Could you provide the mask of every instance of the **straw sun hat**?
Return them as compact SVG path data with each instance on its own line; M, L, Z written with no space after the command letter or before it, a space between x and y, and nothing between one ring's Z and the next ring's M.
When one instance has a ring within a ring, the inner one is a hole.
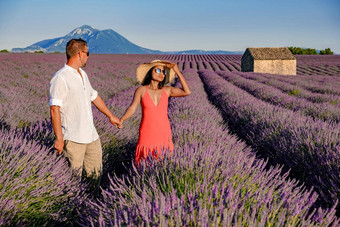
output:
M136 77L140 84L143 84L144 81L148 72L152 67L157 66L163 66L167 73L165 80L165 84L169 83L170 81L174 79L175 75L176 74L174 70L167 67L166 68L166 64L174 64L170 62L162 60L155 60L150 63L144 63L139 65L136 71Z

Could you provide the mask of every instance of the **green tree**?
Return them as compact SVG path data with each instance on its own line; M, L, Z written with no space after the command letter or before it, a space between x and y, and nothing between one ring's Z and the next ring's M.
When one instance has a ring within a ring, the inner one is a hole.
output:
M304 54L307 55L317 55L318 54L316 50L314 49L308 48L304 50Z
M4 53L8 53L10 52L6 49L1 50L0 52Z
M292 54L296 55L300 55L305 53L304 52L302 48L298 47L288 47L289 49L292 53Z
M308 48L304 49L300 47L288 47L288 49L293 53L291 54L298 55L317 55L318 53L316 50L317 49ZM320 55L332 55L334 54L331 50L330 48L326 48L325 50L321 50L319 53Z
M326 48L325 50L321 50L319 54L322 55L333 55L334 54L331 50L330 48Z

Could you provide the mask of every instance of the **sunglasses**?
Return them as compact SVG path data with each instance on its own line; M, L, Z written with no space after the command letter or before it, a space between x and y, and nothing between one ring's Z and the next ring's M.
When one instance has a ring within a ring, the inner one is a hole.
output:
M87 54L88 57L90 54L89 50L88 52L82 51L82 52Z
M155 72L159 74L159 73L164 72L162 73L166 76L167 75L167 71L165 69L163 70L159 69L161 68L157 68L156 67Z

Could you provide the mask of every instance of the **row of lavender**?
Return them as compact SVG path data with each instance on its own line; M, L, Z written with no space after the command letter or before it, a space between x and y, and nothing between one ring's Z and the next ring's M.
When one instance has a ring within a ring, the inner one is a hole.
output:
M6 112L8 116L2 115L1 125L2 129L1 134L2 145L1 152L2 163L10 163L6 166L1 166L1 176L0 185L9 185L1 188L0 199L4 211L9 211L3 213L1 219L13 224L34 217L39 220L53 220L66 223L78 219L77 214L70 212L79 207L78 211L82 214L82 203L89 196L85 191L83 183L73 179L71 173L67 172L64 163L56 157L46 155L46 151L50 148L53 141L53 135L48 121L44 121L48 116L47 94L48 88L48 82L54 71L61 67L65 56L53 55L45 55L23 58L28 55L10 55L13 59L7 60L6 65L18 61L7 68L0 64L5 70L0 72L3 79L9 78L18 87L13 94L17 99L8 94L12 87L5 83L0 85L2 94L7 98L14 98L2 103L4 110L21 99L25 100L15 110ZM117 56L95 55L89 63L88 72L92 82L111 107L112 112L120 117L132 98L133 92L137 85L134 78L134 71L138 63L151 60L151 56ZM102 186L106 188L109 183L106 173L124 173L122 162L131 169L130 162L133 155L133 149L137 141L138 125L141 117L137 114L125 124L125 130L118 131L108 124L107 119L97 112L94 113L96 124L102 139L105 155L104 159L105 173ZM197 139L204 140L205 135L200 129L190 137L190 132L196 130L183 128L181 132L174 129L174 140L183 141L177 143L185 146L185 139L191 139L193 144ZM18 119L25 120L31 115L38 117L29 121L30 127L21 130L22 125L18 123ZM179 116L181 125L189 116L182 114L184 107L181 107ZM22 113L20 108L26 105L31 106L31 109L26 109ZM25 85L32 82L32 77L40 82L35 81L36 85ZM6 74L12 67L17 67L14 72ZM8 188L16 188L12 193L7 192ZM210 123L216 121L216 115L212 114L213 118ZM65 187L65 182L70 182L70 188ZM41 95L40 99L34 99L36 95ZM314 196L310 196L311 204L314 200ZM60 173L64 176L50 174L51 173ZM25 186L31 180L30 188ZM50 164L45 167L41 162ZM175 131L183 136L176 136ZM208 116L201 116L197 119L205 118ZM7 176L12 176L13 181L10 180ZM330 212L329 221L333 217ZM17 119L12 118L16 113ZM18 66L19 61L23 67ZM21 126L15 131L16 126ZM234 180L240 180L236 176ZM217 136L210 141L216 140Z
M117 191L118 186L124 188L130 193L132 189L123 184L113 183L109 189L103 191L104 200L91 202L91 197L85 192L83 184L73 178L64 161L46 154L46 146L33 147L22 141L27 141L28 135L34 135L39 131L42 138L49 138L51 130L41 133L49 126L43 125L35 128L18 139L17 146L11 150L7 146L4 150L13 151L8 153L7 160L10 165L1 171L5 173L2 179L5 185L15 189L12 193L12 197L4 190L2 196L4 210L11 208L8 204L13 204L12 209L3 213L9 218L7 223L26 224L38 219L41 223L55 221L71 224L77 221L79 217L71 211L76 210L81 217L81 222L87 225L89 221L99 221L103 224L113 224L109 222L113 216L112 222L141 223L164 223L176 225L178 223L223 223L259 223L259 225L273 223L279 225L283 223L301 224L305 226L318 223L325 225L338 223L334 220L334 211L325 211L319 210L317 214L309 216L311 206L316 199L316 195L297 187L295 181L288 181L279 175L280 170L275 168L268 172L264 170L265 163L256 161L244 144L237 142L235 137L230 137L222 125L222 120L215 109L210 107L208 112L196 103L209 105L207 98L204 94L202 85L197 84L197 74L192 76L186 74L195 93L190 104L185 100L171 101L170 113L176 147L180 152L173 156L176 162L171 164L166 162L144 173L142 179L135 171L130 177L138 180L137 191L145 187L145 183L150 183L145 190L147 199L137 197L128 206L134 213L126 212L127 207L118 210L115 217L112 206L116 207L122 198L112 197L112 191ZM106 125L107 119L95 113L97 124L102 131L112 135L111 140L127 143L136 143L138 129L136 125L141 116L137 114L125 126L125 131L117 131ZM108 103L112 109L119 115L128 106L133 94L135 86L115 95ZM133 152L132 147L121 151L112 145L108 151L116 151L113 157L104 159L107 166L119 163L124 155L127 159ZM154 181L157 176L168 177L159 187L159 197L152 194ZM185 191L178 197L177 192L183 189L183 182L192 182L184 187ZM165 197L162 193L167 192L174 185L172 193ZM119 215L129 214L132 219L128 220ZM8 178L6 171L13 174L14 178ZM162 202L169 206L161 210ZM196 216L190 216L194 210L198 212ZM211 127L216 128L216 131L207 131ZM9 133L11 139L17 133ZM145 212L148 205L152 211ZM21 159L25 165L18 165ZM86 207L94 208L85 212ZM192 196L186 200L184 195ZM216 170L219 171L219 177L216 176ZM123 178L116 178L120 183ZM29 144L37 144L32 140ZM204 181L197 184L198 179ZM147 201L146 205L140 201ZM156 215L164 211L161 216ZM165 217L161 221L158 217ZM205 119L204 125L201 119Z
M241 55L150 55L155 59L162 59L177 62L181 64L185 62L189 62L191 64L190 68L199 70L206 69L211 69L229 71L241 71ZM326 75L333 76L335 75L340 76L340 56L295 56L297 60L297 73L300 75ZM216 69L216 64L218 65L218 69Z
M22 225L74 225L88 205L84 202L93 200L96 195L96 191L92 191L88 182L74 176L66 161L62 156L58 156L51 148L54 141L53 131L48 120L42 120L29 127L13 129L7 127L1 123L0 138L0 183L0 225L9 225L13 226ZM128 166L132 157L138 131L138 127L136 123L141 118L138 114L124 125L131 130L119 130L112 126L105 117L96 110L94 110L95 121L103 143L104 157L104 175L100 185L105 188L108 184L107 173L113 173L118 174L126 171L124 165ZM132 97L134 86L118 93L109 102L118 103L113 111L117 116L121 116Z
M198 65L197 69L207 69L219 72L222 76L250 93L256 97L273 104L297 111L304 115L310 116L315 119L318 118L330 122L339 123L340 108L339 110L340 99L339 90L340 86L339 71L339 56L330 56L326 58L317 58L309 56L298 57L298 74L299 72L299 67L305 67L310 71L305 74L310 74L314 70L313 74L319 74L314 76L310 75L299 75L295 77L284 77L281 75L276 75L249 73L242 73L237 69L231 69L230 64L219 62L204 62ZM337 198L337 194L336 189L339 183L339 173L335 172L336 187L329 190L333 191L333 198ZM328 187L324 185L324 192L328 195ZM189 66L189 62L185 62L182 67L186 68ZM328 69L325 71L321 70L317 67L323 67ZM191 67L196 68L195 64L190 63ZM331 68L336 70L326 71ZM318 158L314 163L318 164ZM339 159L334 159L333 165L337 160ZM323 179L327 182L327 176ZM312 61L307 61L303 59L309 59ZM337 124L332 126L338 128ZM335 170L339 167L336 164ZM221 69L225 72L220 72Z
M288 109L272 105L256 98L245 91L230 83L226 80L231 76L224 72L221 72L222 77L210 70L204 70L199 73L205 84L206 90L213 103L220 108L226 121L239 136L247 141L251 146L259 151L259 156L268 157L271 164L284 164L285 170L290 169L291 175L302 181L309 187L314 187L316 191L320 194L320 198L319 202L325 206L331 206L337 201L340 191L340 143L339 139L340 135L340 129L338 124L332 124L298 114Z
M319 75L329 75L333 76L335 75L339 76L340 74L340 66L339 64L340 60L340 56L338 55L326 56L302 56L296 55L297 63L297 68L298 72L301 72L298 74L314 75L318 74Z
M58 157L52 153L48 153L49 148L42 144L49 138L51 131L46 128L37 128L30 133L11 130L5 128L1 128L0 133L0 216L0 226L39 225L46 223L61 223L70 224L72 219L77 214L73 212L75 208L81 208L83 203L91 197L86 191L87 184L82 182L77 178L73 174L64 158ZM45 135L43 142L38 139L34 133L38 133L43 136L44 129L48 131ZM34 137L38 140L31 139Z
M60 67L65 58L63 54L51 54L47 55L29 54L0 54L0 58L1 62L0 67L2 83L0 85L0 106L2 111L0 118L12 119L6 123L13 127L23 127L28 126L38 120L48 118L49 112L43 103L47 103L48 91L47 87L50 78ZM104 99L113 95L115 91L118 91L137 82L134 78L123 76L123 80L116 76L125 74L132 75L134 74L133 70L139 62L146 61L156 58L163 58L169 60L175 60L180 57L193 57L189 55L178 56L160 55L151 56L135 55L130 56L118 55L94 55L95 61L89 62L88 71L89 75L93 77L92 82L97 89L101 90L101 94ZM274 80L274 86L284 88L286 93L293 93L298 96L309 99L309 101L322 102L327 101L333 104L339 105L340 81L337 77L331 76L304 76L300 75L296 77L283 78L279 75L266 78L265 84ZM231 60L225 61L182 61L178 62L183 69L191 68L199 70L205 69L229 71L240 71L240 62L236 56L222 56L217 55L217 59L227 57ZM131 59L141 59L132 65L124 65L128 56ZM203 56L194 56L199 60ZM41 80L45 83L35 83ZM257 77L266 77L262 74ZM20 118L25 114L25 119ZM310 83L304 83L308 79Z
M215 61L213 62L220 61L235 61L240 62L242 57L242 55L196 55L184 54L182 55L148 55L152 57L150 58L157 59L165 59L173 61ZM339 66L339 60L340 56L338 55L321 56L305 55L295 55L296 61L297 59L297 64L298 66L305 65L318 65L335 66Z
M225 226L246 225L268 226L297 225L306 226L338 224L338 220L334 217L334 208L330 210L314 210L313 205L317 197L315 193L302 187L297 187L297 181L287 179L287 174L280 175L281 170L278 166L265 170L266 163L262 160L256 160L250 149L236 137L229 134L218 111L209 102L202 83L199 78L196 71L185 69L184 74L192 90L192 94L184 98L174 98L170 100L169 114L175 146L174 152L160 161L150 161L142 171L138 171L131 166L127 175L117 177L114 173L110 173L110 186L102 190L102 198L95 201L89 201L86 210L81 210L81 222L77 224L97 226L147 226L151 225L172 226L191 225L195 226L220 225ZM132 97L134 89L129 89L109 101L110 108L117 110L124 109L130 104L121 97ZM136 115L129 124L125 125L123 130L131 132L125 142L136 142L137 131L134 122L140 118Z
M231 68L227 64L226 69L231 71L236 70L240 71L241 61L241 55L148 55L146 58L146 55L128 55L132 58L147 59L160 59L172 61L180 63L187 62L192 62L189 64L193 64L197 65L202 63L205 68L203 69L210 69L214 63L223 62L218 66L223 68L217 70L224 70L225 66L222 66L228 63L232 63ZM297 60L297 70L298 74L315 75L340 75L340 68L339 64L340 60L340 56L295 56ZM21 58L22 54L8 54L0 53L0 59L7 58L8 55L14 56L14 58ZM126 56L122 55L90 55L95 57L102 56L99 58L106 59L113 57L111 56L116 56L126 58ZM42 59L41 55L33 54L24 54L33 59ZM50 54L60 59L65 56L62 54ZM203 68L198 68L196 69L200 70ZM49 55L46 59L51 57ZM47 62L43 60L42 62Z
M327 102L333 105L339 105L340 87L340 79L336 78L332 78L325 76L305 76L299 75L295 77L282 77L281 75L277 75L253 73L241 73L242 76L248 79L255 80L261 83L269 85L282 91L288 94L305 99L311 102L318 103L322 103Z
M300 97L301 90L295 87L294 88L281 86L274 82L270 82L266 84L257 81L262 76L250 73L233 72L218 71L218 74L230 82L251 94L257 98L265 101L300 113L307 116L310 116L315 119L318 118L330 122L340 123L340 96L329 95L311 94L306 95L306 92L301 94L308 97L318 101L320 96L324 98L325 102L320 103L312 102ZM334 103L338 105L332 105L331 103ZM327 101L326 97L330 98Z
M69 225L74 223L78 218L77 210L82 210L84 201L91 200L93 196L87 183L74 177L65 160L50 151L54 140L54 135L49 120L48 92L49 88L49 82L55 72L62 67L66 56L57 54L49 55L19 54L11 54L9 55L1 55L0 76L2 82L0 86L0 106L0 198L0 225L39 225L56 223ZM138 57L97 55L89 64L87 71L93 85L105 100L137 84L134 78L135 67L142 61L148 60L146 55L143 60ZM101 131L105 155L105 166L111 166L108 161L112 152L119 150L124 142L116 143L117 139L111 135L119 133L109 123L107 119L99 118L100 115L96 112L96 123ZM129 136L129 131L124 133Z
M206 69L218 71L220 70L227 71L241 71L241 62L236 60L220 61L215 61L209 60L211 61L177 61L179 65L183 65L183 69L190 68L199 70ZM319 75L336 76L340 76L340 67L336 65L332 66L324 65L297 65L297 74L302 75ZM167 56L166 60L173 61L173 59L168 57Z

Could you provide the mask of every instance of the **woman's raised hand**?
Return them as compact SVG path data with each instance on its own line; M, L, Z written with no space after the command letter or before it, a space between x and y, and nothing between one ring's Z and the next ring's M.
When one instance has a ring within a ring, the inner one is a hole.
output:
M179 68L177 64L178 63L166 63L166 67L167 67L171 69L172 68L176 73L177 75L179 71Z

